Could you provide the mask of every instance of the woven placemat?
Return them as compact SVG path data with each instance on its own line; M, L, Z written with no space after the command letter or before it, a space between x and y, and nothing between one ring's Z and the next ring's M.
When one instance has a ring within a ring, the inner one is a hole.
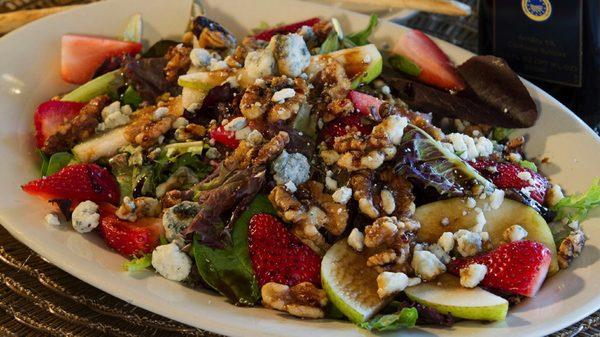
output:
M219 336L171 320L134 306L85 283L50 264L41 257L12 237L4 228L0 226L0 336L126 336ZM475 52L477 41L476 18L472 16L467 18L451 19L442 15L418 14L404 23L446 40ZM0 13L24 9L44 8L55 6L88 3L97 0L0 0ZM552 337L566 337L574 336L583 337L600 336L600 311L585 319L552 335ZM465 0L472 4L477 1Z

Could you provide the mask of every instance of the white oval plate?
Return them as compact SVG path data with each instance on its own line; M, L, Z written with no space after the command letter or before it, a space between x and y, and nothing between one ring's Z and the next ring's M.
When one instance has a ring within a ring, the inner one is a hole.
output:
M52 208L48 204L23 193L19 186L37 176L38 167L32 134L32 115L36 106L56 94L71 89L59 77L60 36L66 33L83 33L118 37L128 16L139 11L144 17L144 36L153 42L162 37L178 38L188 23L190 1L144 0L109 0L82 7L35 22L0 39L0 157L0 183L4 190L0 197L0 221L13 235L54 264L81 279L115 296L156 313L204 329L228 335L243 336L362 336L370 333L345 322L320 320L312 321L295 319L277 312L260 308L238 308L210 291L190 289L147 272L132 277L121 270L122 257L109 250L96 233L81 235L68 228L52 228L44 224L43 217ZM571 268L548 280L536 298L526 301L512 310L506 321L492 324L465 322L448 329L432 328L414 329L409 333L416 336L461 336L468 335L489 336L541 336L556 331L573 323L600 308L600 297L597 279L599 272L600 223L597 214L585 224L590 240L582 255ZM527 85L543 113L536 126L525 131L530 135L528 154L540 158L547 155L551 162L541 168L569 192L582 191L588 186L600 167L600 140L592 131L557 101L532 85ZM205 0L208 15L242 36L262 21L291 22L317 15L323 17L337 16L349 32L366 26L368 17L334 8L290 0L267 1L221 0ZM373 38L378 44L389 43L406 29L383 21ZM446 43L441 43L442 48L458 63L471 56L468 52Z

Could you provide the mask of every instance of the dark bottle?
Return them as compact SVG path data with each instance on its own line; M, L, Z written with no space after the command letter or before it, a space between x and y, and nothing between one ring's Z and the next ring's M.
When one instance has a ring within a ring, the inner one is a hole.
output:
M545 90L572 110L591 126L598 128L600 123L600 0L479 0L478 12L479 18L479 54L492 54L504 58L515 71Z

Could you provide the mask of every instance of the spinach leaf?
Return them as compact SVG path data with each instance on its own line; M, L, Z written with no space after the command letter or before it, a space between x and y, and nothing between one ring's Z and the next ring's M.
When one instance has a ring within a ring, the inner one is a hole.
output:
M40 172L40 176L42 177L46 176L47 170L48 165L49 161L48 157L39 149L36 150L36 151L41 161Z
M332 30L329 34L328 36L321 46L319 52L319 54L325 54L330 53L336 51L340 49L340 43L339 38L336 32Z
M369 43L368 39L372 33L373 29L377 26L378 20L377 15L372 14L368 25L364 30L344 36L341 26L338 20L333 17L331 21L333 25L333 28L327 37L320 47L319 54L325 54L337 51L338 50L346 48L351 48L365 45Z
M121 98L123 105L130 105L133 110L137 109L138 105L143 102L142 98L138 92L131 85L127 87L127 88L122 95Z
M413 328L415 325L418 318L418 313L417 308L404 308L397 312L392 314L380 315L375 317L369 321L360 323L359 326L362 328L369 330L385 331L402 329L405 328Z
M378 18L376 14L372 14L369 21L368 26L364 30L348 35L347 38L350 41L356 46L360 46L364 45L369 44L368 39L372 33L374 28L378 25Z
M68 165L74 160L74 156L70 153L66 152L59 152L53 154L50 158L47 165L46 171L46 175L51 175L59 171Z
M257 195L250 204L247 210L243 212L234 224L232 235L232 244L221 249L216 249L200 243L197 233L194 237L192 249L199 273L204 281L214 289L238 305L252 306L260 300L260 290L254 275L248 251L248 228L251 217L256 214L263 213L276 214L266 195Z

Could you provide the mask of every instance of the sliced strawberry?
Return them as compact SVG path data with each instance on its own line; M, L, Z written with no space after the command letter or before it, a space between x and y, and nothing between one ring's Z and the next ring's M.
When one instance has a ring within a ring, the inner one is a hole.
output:
M448 266L448 271L453 274L458 275L461 269L475 263L487 265L488 271L480 285L508 293L532 297L536 294L546 277L551 261L551 251L541 243L530 241L515 241L517 242L507 243L486 254L469 258L452 260Z
M78 84L82 84L90 80L98 68L103 64L105 60L111 57L126 54L134 55L140 52L143 44L135 42L130 42L105 38L81 35L63 35L61 43L61 74L64 81L71 83Z
M115 215L116 207L105 203L100 205L99 211L100 213L100 219L99 230L101 235L107 244L121 254L125 256L142 256L140 255L151 253L160 242L160 237L164 232L161 218L144 218L131 222L120 219Z
M116 181L109 171L95 164L87 164L81 164L69 165L52 175L40 179L34 180L22 186L22 189L26 192L33 195L40 196L46 199L68 199L74 202L89 200L96 202L108 202L114 204L119 204L119 189Z
M465 89L465 84L448 57L429 37L419 30L413 29L403 34L393 48L392 52L403 56L411 60L420 68L420 72L417 78L422 82L444 89L458 91Z
M225 130L224 126L219 126L219 127L211 131L210 130L210 134L211 138L227 147L234 149L238 147L240 141L235 138L235 131L229 131Z
M469 163L485 177L491 180L499 189L516 189L540 203L544 200L548 187L548 180L544 177L536 172L511 162L496 162L489 160L477 160L477 161ZM523 179L530 177L530 179Z
M320 287L320 271L321 257L288 231L276 217L268 214L257 214L250 219L248 239L250 257L255 274L261 287L268 282L275 282L291 286L308 281Z
M364 134L371 134L372 126L364 123L361 115L357 114L353 114L338 118L326 124L323 128L320 133L320 139L325 142L329 147L333 146L335 138L345 135L349 132L354 129Z
M278 27L273 28L259 33L254 36L255 39L260 40L268 41L275 35L279 34L283 34L294 33L304 26L307 26L311 27L315 24L321 21L318 17L314 17L306 20Z
M379 116L379 109L383 102L379 98L357 91L353 90L349 92L348 97L352 102L354 106L358 113L364 116Z
M85 103L60 101L52 100L40 104L37 108L34 115L34 123L36 131L36 138L38 147L41 148L49 136L55 133L63 122L70 120L76 116L77 116L83 106L85 106Z

